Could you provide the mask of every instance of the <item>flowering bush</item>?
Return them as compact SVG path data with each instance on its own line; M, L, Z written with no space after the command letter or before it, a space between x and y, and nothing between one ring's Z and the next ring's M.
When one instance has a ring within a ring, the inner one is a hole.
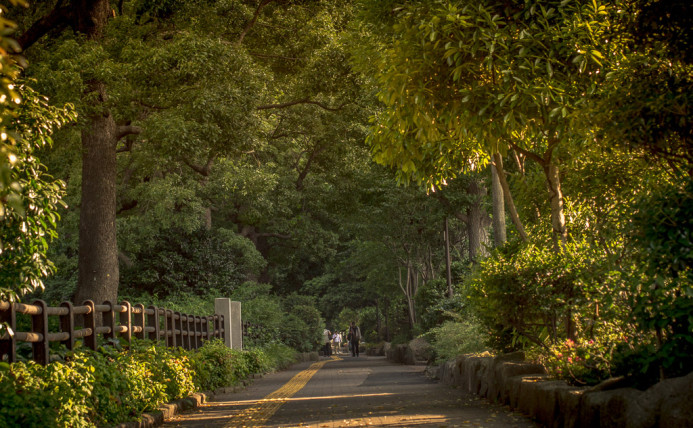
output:
M574 384L585 385L595 384L602 380L611 376L611 364L614 345L608 342L602 342L591 339L584 339L575 341L568 339L550 347L541 359L548 373L558 378L565 379Z

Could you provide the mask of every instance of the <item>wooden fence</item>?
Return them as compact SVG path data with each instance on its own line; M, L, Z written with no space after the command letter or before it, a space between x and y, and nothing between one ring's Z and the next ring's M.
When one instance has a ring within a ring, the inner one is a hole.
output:
M31 305L16 303L0 302L0 323L6 323L15 334L5 333L0 339L0 361L15 362L17 341L32 343L34 361L44 365L51 361L49 351L51 342L60 342L71 351L77 339L83 339L86 346L96 351L98 344L97 335L102 335L104 339L115 338L116 334L126 342L130 342L133 336L140 339L165 340L166 346L196 349L202 345L203 341L213 338L224 338L225 327L223 315L201 316L189 315L163 308L152 306L146 308L141 304L132 305L127 301L116 304L107 301L100 305L88 300L81 306L74 306L69 302L64 302L58 307L49 307L43 300L37 300ZM16 331L17 314L25 314L31 317L31 331L27 332ZM58 331L49 332L49 316L59 316ZM81 328L75 329L75 319L82 316Z

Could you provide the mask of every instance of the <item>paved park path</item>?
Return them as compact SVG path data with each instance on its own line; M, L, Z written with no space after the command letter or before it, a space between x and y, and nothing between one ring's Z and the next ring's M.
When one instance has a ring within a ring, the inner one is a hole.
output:
M332 356L319 361L298 364L285 371L271 374L255 380L244 391L216 396L214 401L206 404L192 413L184 414L166 424L166 428L239 427L480 427L499 428L503 427L532 428L537 427L530 420L501 406L493 404L427 378L423 366L394 365L381 357Z

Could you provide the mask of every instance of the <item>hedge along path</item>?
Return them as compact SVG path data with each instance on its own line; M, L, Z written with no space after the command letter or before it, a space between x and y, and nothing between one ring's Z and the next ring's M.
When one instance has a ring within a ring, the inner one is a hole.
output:
M260 400L258 404L242 411L239 415L234 417L234 421L230 424L225 426L226 428L239 427L249 427L260 426L266 423L278 409L306 385L319 369L329 362L342 359L333 355L330 360L325 360L314 363L306 369L297 374L281 387Z

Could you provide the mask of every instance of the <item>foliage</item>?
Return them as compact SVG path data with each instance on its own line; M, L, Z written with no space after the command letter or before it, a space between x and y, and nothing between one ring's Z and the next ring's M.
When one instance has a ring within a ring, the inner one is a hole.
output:
M22 50L11 36L16 28L16 23L0 15L0 134L3 138L0 138L0 216L4 216L5 210L10 209L22 212L22 204L19 187L16 178L11 177L13 164L15 163L17 149L15 146L18 138L9 130L9 124L12 120L17 104L21 104L21 98L16 89L17 81L22 65L26 65L24 59L16 54ZM26 7L26 2L22 0L9 0L13 6L21 5ZM6 13L8 9L4 3L0 5L0 14Z
M4 402L0 410L0 424L7 427L30 426L63 427L109 426L138 418L142 412L155 409L162 403L187 396L196 391L207 390L235 384L252 373L262 373L284 367L295 361L295 351L278 344L242 352L229 349L218 339L206 343L197 352L169 348L147 341L135 341L126 349L122 349L117 341L94 351L83 349L68 354L65 362L54 362L44 367L32 362L0 363L0 391Z
M448 298L447 293L447 284L445 279L440 278L428 282L420 287L416 296L417 307L420 315L419 316L420 328L424 331L428 331L435 327L442 325L446 321L451 320L451 314L462 314L466 311L465 302L458 287L453 287L454 293L453 298Z
M659 366L667 376L684 375L693 370L689 356L693 350L693 281L691 277L693 265L693 242L691 232L693 228L693 180L685 179L674 185L664 186L651 194L644 197L638 202L632 223L634 244L641 250L636 257L641 266L632 282L631 302L635 324L641 332L656 336L656 351L641 363L645 372L651 364Z
M515 247L508 246L481 263L479 270L470 280L467 292L473 306L481 321L492 329L492 339L497 349L510 350L531 343L544 347L567 338L584 337L590 338L600 334L605 330L625 328L627 302L617 290L625 290L625 284L602 249L583 242L575 242L567 245L562 253L557 253L547 246L534 244L520 244Z
M322 333L324 329L324 322L318 310L314 306L304 305L296 305L291 308L286 316L283 324L280 328L279 335L281 342L300 352L307 352L315 350L321 346L322 338Z
M454 319L445 321L428 331L424 336L430 339L438 362L453 359L462 354L482 352L488 349L487 341L488 339L488 333L480 322L473 317L465 318L457 316L453 313L449 315Z
M612 376L612 365L614 348L617 342L603 343L605 337L600 337L596 341L592 339L583 339L576 342L569 338L550 347L548 351L542 355L541 361L547 369L548 373L558 378L567 379L571 384L584 385L590 385L597 384L602 380Z
M52 145L51 135L55 129L74 119L74 112L69 105L61 109L49 105L46 98L38 94L23 83L14 90L23 97L23 103L5 118L6 131L14 134L14 146L11 166L7 174L13 185L0 188L0 221L0 300L13 301L32 291L43 289L43 279L54 271L54 264L47 259L48 244L57 237L56 228L59 217L57 211L66 186L46 173L46 168L37 157L38 150Z
M223 386L238 384L239 381L244 378L243 374L247 374L247 369L245 362L237 351L230 350L221 340L213 340L208 342L197 352L192 360L192 364L197 374L196 385L200 390L214 390Z
M297 351L281 343L268 343L260 349L267 355L271 362L271 366L269 371L274 370L281 370L287 368L296 361Z
M94 368L87 358L77 358L67 363L55 362L44 367L33 362L21 362L10 364L0 361L0 394L3 398L0 408L0 425L7 427L31 426L62 427L66 426L81 427L93 426L93 423L88 423L88 418L92 411L92 395L94 388L95 377Z
M333 328L338 331L348 332L349 327L352 321L356 323L357 325L361 326L361 320L357 311L354 309L348 307L344 307L339 313L335 320Z
M187 293L207 294L212 290L217 290L220 295L230 295L234 289L244 282L248 276L257 274L265 262L253 246L244 245L248 241L238 235L220 229L212 233L205 230L198 230L192 233L186 233L180 230L168 230L165 236L160 237L144 252L134 254L130 266L125 266L122 270L123 281L129 290L140 293L145 292L165 298L172 294Z

